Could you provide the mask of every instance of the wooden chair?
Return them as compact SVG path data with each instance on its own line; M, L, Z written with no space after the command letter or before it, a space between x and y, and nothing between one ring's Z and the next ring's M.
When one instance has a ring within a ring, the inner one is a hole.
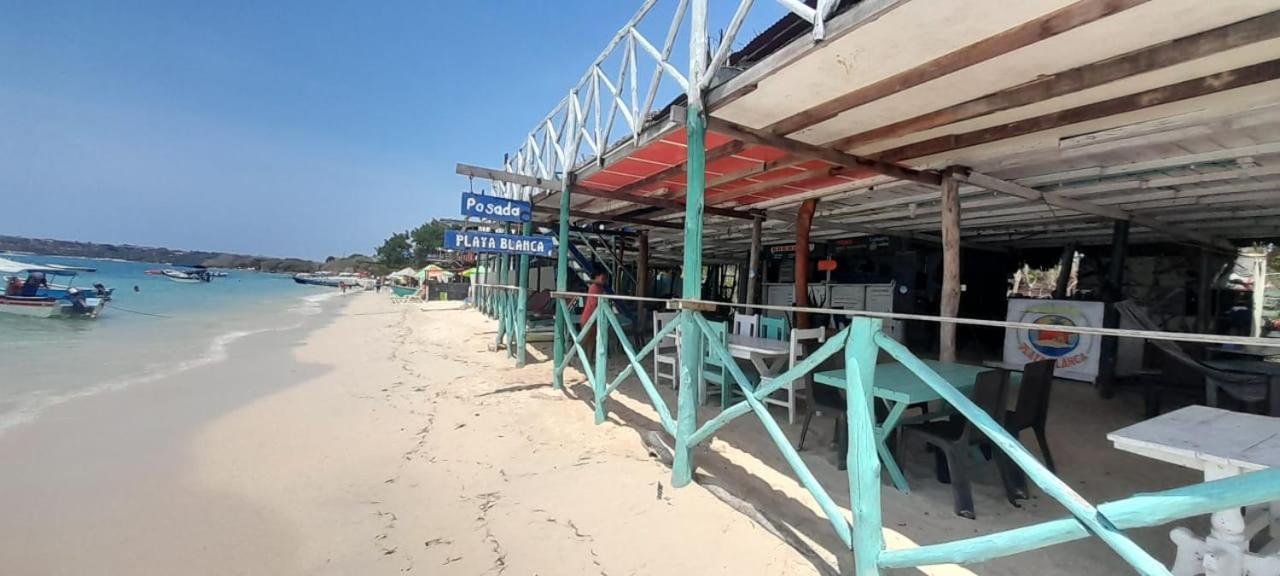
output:
M789 368L793 367L819 345L825 341L826 331L823 327L810 329L792 329L790 339ZM788 412L788 424L794 424L797 401L797 390L811 388L805 380L787 382L779 391L765 398L764 403L786 407ZM761 386L771 382L772 378L765 378L761 379ZM809 414L806 414L806 423L809 419Z
M779 317L777 318L765 315L760 317L758 335L763 338L782 341L787 340L787 319Z
M994 452L1007 499L1016 507L1018 495L1016 470L1005 454L991 445L990 440L969 421L958 414L947 420L905 425L899 429L905 438L917 437L935 449L936 471L939 481L952 483L955 514L970 519L975 519L969 471L977 448ZM1004 421L1008 373L1002 370L992 370L977 375L972 401L998 422Z
M733 320L733 334L751 337L756 337L759 331L759 323L760 315L735 314Z
M677 334L673 333L665 337L655 348L653 354L654 371L653 380L656 386L663 379L669 379L672 387L677 388L679 381L679 351ZM662 312L654 311L653 316L653 334L657 335L670 322L675 321L679 312ZM670 366L670 372L662 372L662 366ZM677 327L676 332L680 331Z
M724 388L732 378L725 366L710 348L710 340L714 339L723 346L727 346L727 326L725 322L707 322L711 333L706 335L708 342L704 342L702 378L698 392L699 404L705 404L713 391L722 392Z
M1004 420L1004 426L1011 435L1018 437L1019 433L1029 428L1034 431L1046 467L1052 472L1056 472L1045 433L1055 364L1055 360L1048 359L1029 363L1024 367L1018 399L1014 411L1007 413Z

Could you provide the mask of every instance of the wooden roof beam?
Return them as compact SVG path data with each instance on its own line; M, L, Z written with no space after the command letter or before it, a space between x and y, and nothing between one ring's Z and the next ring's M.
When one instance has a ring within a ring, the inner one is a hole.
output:
M1111 82L1198 59L1239 47L1280 37L1280 10L1221 27L1138 50L1109 59L1037 78L1033 81L952 106L828 142L824 145L843 150L873 142L891 139L1027 105L1106 84Z
M591 197L625 201L640 205L664 208L680 211L685 210L685 203L681 200L643 196L631 194L621 194L614 191L599 190L580 186L572 186L571 194ZM732 210L708 206L704 208L704 213L738 219L751 220L757 217L766 217L762 212L751 210Z
M508 172L504 170L481 167L458 163L455 168L456 174L472 177L541 189L551 191L561 191L564 185L563 180L541 178Z
M790 134L834 118L844 112L1011 52L1144 3L1149 0L1080 0L1067 6L936 58L930 61L827 101L774 123L765 129L768 133L782 135Z
M890 162L852 155L836 150L772 134L714 117L709 117L707 121L708 129L714 132L752 144L772 147L796 156L824 161L853 170L864 169L895 178L936 186L941 185L941 176L937 172L917 170Z
M963 168L953 171L954 177L960 181L994 191L1035 201L1042 201L1050 205L1070 210L1117 220L1127 220L1137 225L1178 238L1221 250L1233 251L1234 247L1228 242L1212 236L1191 231L1148 217L1121 210L1067 197L1057 192L1045 192Z
M887 163L924 157L1012 138L1024 135L1108 117L1270 81L1280 79L1280 60L1268 61L1115 98L965 133L945 135L877 153L876 157Z
M685 173L687 169L687 158L686 160L632 183L619 188L614 192L625 193L635 193L644 188L660 183L665 180ZM731 141L721 146L707 151L705 161L708 165L714 161L737 154L743 151L746 145L739 141Z
M572 217L589 219L599 221L629 224L654 228L662 228L683 230L683 223L657 221L640 218L603 214L571 209L568 214ZM559 214L559 209L555 207L534 206L532 210L536 213Z

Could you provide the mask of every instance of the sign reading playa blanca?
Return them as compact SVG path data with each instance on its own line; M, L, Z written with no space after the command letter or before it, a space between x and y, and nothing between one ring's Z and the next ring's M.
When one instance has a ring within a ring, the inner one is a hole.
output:
M547 257L554 255L554 241L552 237L546 236L527 236L508 234L466 231L446 230L444 247L448 249L467 252L518 254Z
M1007 321L1041 325L1045 328L1036 330L1006 329L1004 360L1005 364L1019 365L1038 360L1051 359L1055 360L1055 377L1092 382L1097 378L1099 364L1100 336L1061 331L1056 327L1103 327L1103 303L1097 302L1060 300L1011 299L1008 304Z
M463 193L461 209L463 215L491 221L518 222L531 222L531 203L523 201L471 193Z

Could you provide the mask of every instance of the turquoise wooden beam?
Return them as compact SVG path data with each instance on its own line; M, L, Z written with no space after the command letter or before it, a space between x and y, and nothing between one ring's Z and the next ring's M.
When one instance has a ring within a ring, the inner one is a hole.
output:
M516 361L517 367L525 366L527 359L527 353L526 346L527 342L528 312L527 308L530 265L530 257L527 253L519 256L519 266L517 279L518 289L516 297L517 310L515 315L516 325ZM532 235L533 227L532 222L525 222L522 227L522 234L526 236Z
M1037 486L1064 506L1067 510L1140 573L1149 576L1167 576L1169 572L1166 567L1117 529L1110 520L1075 491L1050 472L995 420L899 343L882 333L876 333L876 343L937 392L941 398L958 411L1012 459Z
M571 338L573 345L570 351L575 351L583 367L583 371L592 383L594 391L594 381L595 375L592 369L592 363L585 353L581 346L581 339L594 324L598 315L593 313L591 317L584 322L582 329L581 335L572 328L572 322L566 322L566 330L567 336ZM559 306L563 307L566 317L568 317L568 305L564 300L560 299L558 301ZM566 358L560 366L562 372L569 362L569 358Z
M705 149L706 119L702 111L693 105L687 110L687 178L683 268L682 277L682 299L701 300L703 214L705 190ZM680 386L677 396L677 421L671 483L675 487L687 486L692 480L693 469L691 437L697 428L697 389L702 378L703 338L694 336L700 334L686 309L678 318L687 329L680 345Z
M751 392L759 401L784 387L787 382L800 379L824 361L838 352L844 347L849 327L838 334L827 339L825 343L795 366L774 377L770 383L756 388ZM739 403L730 406L698 428L690 439L691 445L696 445L707 439L722 427L734 419L751 411L749 404Z
M668 408L640 361L651 351L653 346L647 346L638 356L612 310L606 310L606 319L618 337L618 341L629 361L629 368L633 368L645 391L658 414L663 427L670 435L675 433L675 425ZM606 398L620 383L628 371L624 370L609 386L603 394ZM671 327L664 327L651 343L656 346L656 342L660 342L666 335Z
M564 292L568 291L568 257L570 237L570 230L569 213L571 206L570 201L571 179L567 174L560 195L560 202L556 281L557 291ZM556 316L553 349L553 363L556 368L553 371L553 388L557 390L563 388L563 371L562 367L565 356L565 338L567 325L570 321L562 299L556 309Z
M594 345L595 359L594 368L595 376L593 380L595 423L600 424L604 422L606 418L605 402L606 398L605 392L608 363L609 333L609 326L606 320L600 319L607 316L611 304L606 300L597 299L597 305L593 313L593 318L596 322L596 336Z
M1181 519L1208 514L1220 510L1280 500L1280 469L1272 468L1238 476L1153 493L1139 494L1126 499L1098 505L1098 510L1119 530L1161 525ZM908 549L886 551L881 556L879 564L884 568L904 568L942 564L961 564L981 562L1089 537L1091 533L1087 527L1075 518L1064 518L977 537Z
M810 492L847 548L852 545L852 535L849 523L840 509L804 463L786 436L762 402L756 398L747 378L725 345L716 339L708 338L709 351L718 357L735 381L746 393L745 402L758 417L768 435L773 441L803 486ZM711 333L711 328L699 312L687 310L683 313L693 320L687 323L696 326L700 331L689 329L682 333L682 342L693 336L700 338Z
M500 349L504 346L507 327L506 293L506 289L496 289L495 294L497 302L498 328L497 334L495 340L495 346ZM507 282L508 264L508 256L504 254L499 255L498 275L498 285L505 287Z
M878 351L875 336L881 330L881 321L877 319L858 317L853 319L844 356L846 368L846 418L850 442L846 462L854 525L853 536L854 564L857 576L875 576L879 574L878 561L884 546L881 505L881 468L876 435L873 390Z

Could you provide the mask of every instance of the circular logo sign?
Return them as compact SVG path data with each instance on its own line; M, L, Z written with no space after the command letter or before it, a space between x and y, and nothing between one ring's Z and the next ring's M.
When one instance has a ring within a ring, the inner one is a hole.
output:
M1046 328L1027 332L1028 343L1038 352L1048 358L1059 358L1067 355L1076 350L1080 343L1080 335ZM1035 320L1033 323L1050 326L1076 326L1075 322L1066 317L1058 315L1045 315Z

